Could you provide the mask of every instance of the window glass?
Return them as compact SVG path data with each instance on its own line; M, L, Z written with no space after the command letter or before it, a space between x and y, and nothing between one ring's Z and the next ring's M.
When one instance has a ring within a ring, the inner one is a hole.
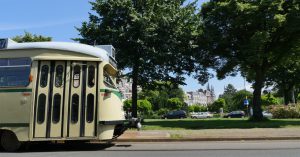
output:
M54 123L58 123L60 120L60 116L61 100L61 95L59 94L55 94L54 96L53 107L53 111L52 122Z
M28 85L29 83L29 78L31 66L31 59L29 58L19 58L15 59L0 59L0 87L24 87Z
M55 84L56 87L61 87L63 83L63 66L62 65L58 65L56 68Z
M71 121L72 123L76 123L78 122L78 118L79 104L79 96L76 94L75 93L72 97L72 104L71 117Z
M40 124L44 123L45 117L45 113L46 99L46 95L44 94L40 94L38 100L38 109L37 118L37 122Z
M40 86L43 88L47 86L48 80L49 66L47 65L43 65L41 69L41 73Z
M88 94L87 99L87 108L86 119L88 123L89 123L93 122L94 118L94 95L92 94Z
M73 80L73 86L74 88L78 88L80 85L80 73L81 69L79 65L77 65L74 67Z
M88 69L88 85L89 87L93 87L95 84L95 67L93 66L89 66Z
M104 84L109 87L111 88L115 88L116 90L116 87L110 75L105 71L104 72Z

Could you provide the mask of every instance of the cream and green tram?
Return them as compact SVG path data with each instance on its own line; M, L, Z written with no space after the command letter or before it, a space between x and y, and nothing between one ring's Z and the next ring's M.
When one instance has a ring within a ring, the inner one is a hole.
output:
M0 39L0 142L2 147L8 151L15 151L24 143L35 141L52 141L83 140L87 141L94 140L105 141L113 139L122 134L125 129L123 125L125 121L124 113L121 99L122 95L116 87L116 73L117 75L116 63L114 59L114 50L112 46L92 46L74 43L54 42L17 43L9 39Z

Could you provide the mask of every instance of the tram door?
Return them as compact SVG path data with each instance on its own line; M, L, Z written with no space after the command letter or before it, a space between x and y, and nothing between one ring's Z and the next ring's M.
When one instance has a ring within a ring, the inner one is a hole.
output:
M40 61L39 64L38 76L36 90L34 132L34 138L56 138L63 137L64 125L67 125L67 137L91 137L95 136L96 122L97 78L98 71L96 62L73 62L67 64L67 61ZM64 119L63 113L68 113L68 118ZM69 85L65 86L67 82ZM65 101L66 98L69 101Z
M95 136L96 114L97 86L97 63L93 62L74 62L71 64L71 68L70 99L70 108L68 130L68 137L91 137Z
M65 88L65 81L66 61L40 61L39 64L36 88L35 112L34 133L34 137L39 138L62 137L63 119L64 94Z

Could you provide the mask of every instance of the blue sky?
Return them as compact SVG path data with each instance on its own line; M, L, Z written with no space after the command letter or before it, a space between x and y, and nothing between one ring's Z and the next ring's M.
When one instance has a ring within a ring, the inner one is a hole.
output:
M12 37L18 35L22 35L26 31L36 34L53 37L53 41L59 41L74 42L70 39L78 37L78 33L75 27L80 27L82 21L88 21L88 12L91 12L91 5L85 0L1 0L0 11L1 9L0 20L0 38ZM214 86L216 94L218 95L222 93L225 86L230 83L234 85L238 89L244 89L244 81L242 77L239 76L235 77L229 77L223 80L218 80L215 78L210 80L209 83ZM185 91L191 91L196 90L203 87L197 83L197 81L191 77L186 77L186 86L182 86ZM204 2L208 0L200 0L199 5ZM246 84L248 91L250 87L249 84Z

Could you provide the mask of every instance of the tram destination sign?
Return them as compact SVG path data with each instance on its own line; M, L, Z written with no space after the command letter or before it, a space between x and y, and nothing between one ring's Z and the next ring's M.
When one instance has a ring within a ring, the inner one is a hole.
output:
M7 39L0 39L0 49L4 49L7 48Z

